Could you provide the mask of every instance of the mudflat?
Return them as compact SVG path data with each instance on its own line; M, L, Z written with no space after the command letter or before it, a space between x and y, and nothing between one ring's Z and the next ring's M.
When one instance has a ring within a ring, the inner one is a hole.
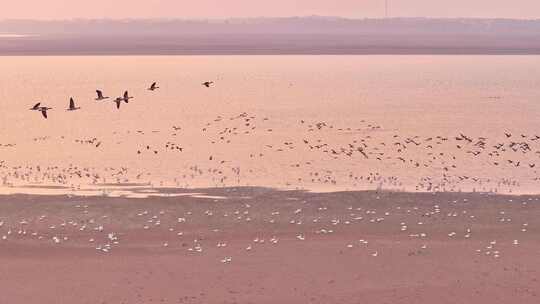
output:
M511 196L475 193L418 193L366 191L321 193L301 191L286 191L252 187L235 188L177 189L136 189L142 198L53 195L0 195L0 302L7 303L422 303L538 303L540 290L539 196Z

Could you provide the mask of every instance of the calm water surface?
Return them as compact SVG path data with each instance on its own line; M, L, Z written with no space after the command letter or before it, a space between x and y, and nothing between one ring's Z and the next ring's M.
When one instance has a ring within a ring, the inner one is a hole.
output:
M149 183L156 186L202 187L251 185L318 190L375 189L490 191L520 193L539 193L540 143L535 137L540 131L540 58L535 56L160 56L74 57L0 57L0 152L2 189L9 192L12 186L33 184L99 188L106 184L129 183ZM37 101L52 108L46 121L39 113L27 110ZM118 110L112 100L127 90L135 97ZM74 112L65 111L71 96L82 109ZM96 88L112 99L98 102L94 100ZM153 92L145 89L155 80L161 88ZM200 84L205 81L215 81L214 87L207 88Z

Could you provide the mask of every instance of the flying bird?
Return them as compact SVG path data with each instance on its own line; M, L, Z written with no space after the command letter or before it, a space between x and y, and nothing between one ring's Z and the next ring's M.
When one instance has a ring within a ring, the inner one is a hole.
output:
M96 90L97 96L97 98L95 100L99 101L110 98L108 96L104 96L101 90Z
M130 101L128 100L133 98L131 95L130 97L128 91L125 91L123 96L123 100L126 104L127 103Z
M148 90L153 91L159 88L160 87L158 87L156 82L154 82L148 89Z
M116 104L118 110L120 107L121 102L124 101L124 98L120 97L116 98L114 101Z
M208 81L205 82L201 84L207 87L207 88L211 86L213 83L214 82Z
M40 110L42 114L42 115L46 120L47 118L47 110L53 109L51 108L45 107L41 107Z
M30 109L30 110L39 111L41 112L43 117L46 119L47 119L47 110L53 109L45 106L41 106L40 107L41 103L37 103L31 108Z
M76 107L75 104L74 99L72 98L70 98L69 109L68 107L67 111L74 111L80 109L80 107Z
M36 103L32 108L29 109L32 110L38 110L40 106L40 102Z

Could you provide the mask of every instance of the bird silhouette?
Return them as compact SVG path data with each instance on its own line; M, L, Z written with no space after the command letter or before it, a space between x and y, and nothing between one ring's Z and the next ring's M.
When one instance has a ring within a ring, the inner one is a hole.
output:
M47 111L53 108L50 108L45 106L41 106L40 107L41 103L38 103L34 105L30 110L36 111L40 111L45 119L47 119Z
M208 88L214 83L211 81L207 81L201 84L205 86Z
M124 98L119 97L114 100L114 101L116 104L117 109L119 109L122 101L124 101Z
M47 118L47 110L48 110L53 108L41 107L40 110L42 114L42 115L46 120Z
M123 95L123 98L122 98L125 103L128 103L129 101L129 99L135 98L131 96L130 97L128 91L125 91Z
M153 91L159 88L160 87L158 87L156 82L154 82L148 89L148 90Z
M80 107L76 107L75 104L74 99L72 98L70 98L69 109L68 107L67 111L74 111L80 109Z
M37 103L31 108L29 109L32 110L39 110L39 108L41 103L39 102Z
M101 90L96 90L97 96L97 98L95 100L99 101L110 98L108 96L104 96Z

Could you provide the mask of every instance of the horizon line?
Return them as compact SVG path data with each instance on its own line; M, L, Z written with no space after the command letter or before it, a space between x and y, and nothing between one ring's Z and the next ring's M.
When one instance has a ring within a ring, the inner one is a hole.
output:
M440 17L412 16L402 17L398 16L388 17L352 17L325 15L293 15L289 16L275 16L231 17L222 17L224 18L212 17L184 18L178 17L163 17L153 18L149 17L133 18L128 17L124 18L86 18L80 17L60 19L42 19L20 18L8 18L0 19L0 22L13 21L53 22L86 21L218 21L241 20L257 20L296 19L316 19L314 18L354 21L377 20L383 21L386 20L468 20L476 20L493 21L500 20L523 21L540 21L540 17L536 18L522 18L500 17Z

